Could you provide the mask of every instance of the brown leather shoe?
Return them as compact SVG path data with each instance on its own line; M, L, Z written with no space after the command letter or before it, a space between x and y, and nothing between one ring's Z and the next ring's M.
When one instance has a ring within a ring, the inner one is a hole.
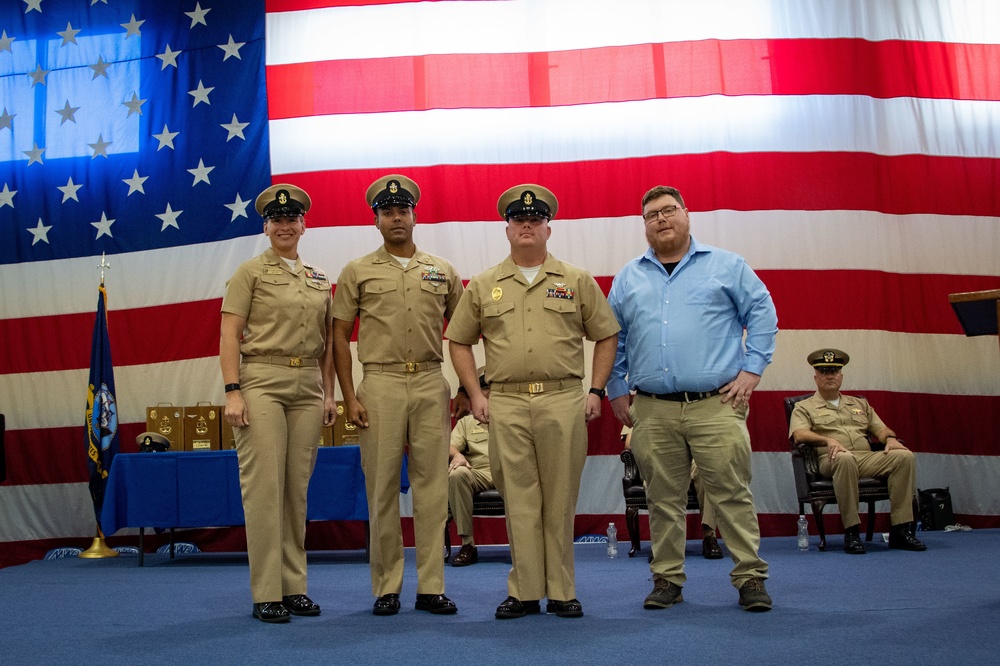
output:
M702 547L702 554L705 559L722 559L723 555L722 551L714 534L704 536Z
M464 544L452 560L451 566L458 567L469 566L478 562L478 551L474 544Z

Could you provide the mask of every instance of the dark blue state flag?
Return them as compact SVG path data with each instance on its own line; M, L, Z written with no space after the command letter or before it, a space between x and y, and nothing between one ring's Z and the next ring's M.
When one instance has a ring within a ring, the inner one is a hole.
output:
M99 290L99 296L93 334L86 411L86 444L89 472L89 488L94 503L95 515L99 526L108 475L113 458L119 451L118 427L119 419L106 309L107 292L102 284Z

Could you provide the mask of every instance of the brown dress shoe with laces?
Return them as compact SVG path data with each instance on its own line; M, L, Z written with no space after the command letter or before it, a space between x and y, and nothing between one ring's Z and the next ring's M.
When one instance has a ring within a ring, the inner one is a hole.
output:
M472 544L464 544L452 560L451 566L458 567L469 566L478 562L478 552L476 546Z

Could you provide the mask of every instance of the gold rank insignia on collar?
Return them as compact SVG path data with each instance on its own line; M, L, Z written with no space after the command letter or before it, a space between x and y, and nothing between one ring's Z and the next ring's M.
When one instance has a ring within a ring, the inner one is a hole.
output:
M502 288L498 287L493 287L491 294L493 301L500 301L503 296L503 292Z
M546 290L546 298L554 298L568 300L573 300L574 296L574 291L567 287L566 283L554 283L555 286Z

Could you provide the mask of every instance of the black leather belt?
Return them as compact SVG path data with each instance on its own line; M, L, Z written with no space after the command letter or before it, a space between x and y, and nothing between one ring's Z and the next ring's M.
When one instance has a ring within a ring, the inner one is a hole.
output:
M721 394L719 389L706 392L681 392L661 394L657 394L644 391L640 389L636 389L636 394L655 399L668 401L692 403L704 399Z

